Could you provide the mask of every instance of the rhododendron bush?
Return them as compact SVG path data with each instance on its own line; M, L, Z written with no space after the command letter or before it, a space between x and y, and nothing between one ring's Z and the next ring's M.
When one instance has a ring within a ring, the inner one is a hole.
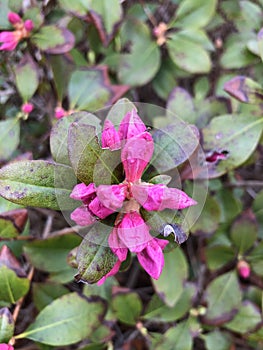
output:
M263 244L262 111L263 91L261 79L263 75L263 2L259 0L169 0L165 1L99 0L50 0L46 1L0 0L0 311L0 350L27 349L145 349L202 350L263 349L262 293L263 285Z

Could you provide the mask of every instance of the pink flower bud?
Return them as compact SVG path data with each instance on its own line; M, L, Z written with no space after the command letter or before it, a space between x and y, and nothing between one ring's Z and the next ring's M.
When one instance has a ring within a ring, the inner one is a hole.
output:
M120 139L118 132L115 130L114 126L110 120L106 120L104 124L104 126L101 139L102 143L102 148L108 148L111 150L115 150L120 149L121 146Z
M26 20L24 23L24 27L28 33L29 32L32 31L33 27L34 29L34 24L32 20Z
M0 350L14 350L13 346L10 346L12 345L2 343L1 345L0 343Z
M121 140L127 140L142 133L146 131L146 127L138 115L135 109L127 113L121 122L120 125L118 132Z
M31 113L34 108L33 104L29 103L26 103L22 105L22 109L21 107L23 113L27 114Z
M245 279L246 279L250 276L250 272L251 272L249 264L245 261L244 260L240 260L237 265L237 268L239 276Z
M8 19L10 23L14 25L15 24L21 23L22 21L21 17L16 13L12 12L11 11L8 15Z
M58 119L60 119L66 115L66 111L61 107L56 107L55 112L55 117Z

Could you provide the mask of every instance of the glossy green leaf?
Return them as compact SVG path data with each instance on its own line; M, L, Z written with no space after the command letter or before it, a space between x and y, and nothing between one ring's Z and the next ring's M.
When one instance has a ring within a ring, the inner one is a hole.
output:
M88 300L81 297L76 293L72 293L63 296L53 302L42 310L33 323L27 328L25 332L16 336L17 339L26 338L42 343L54 346L62 346L75 343L88 337L93 332L94 328L98 327L105 312L105 308L103 303L100 299L92 300Z
M185 256L183 252L179 246L177 249L171 251L164 254L165 260L165 264L161 275L158 280L152 280L156 292L166 305L173 307L177 302L181 296L184 290L184 283L187 278L188 274L188 267Z
M48 25L42 27L39 31L32 36L32 40L37 47L41 50L51 54L60 54L65 53L69 51L73 48L75 41L74 35L70 31L65 28L61 28L57 26L53 25Z
M240 217L236 219L231 228L231 233L230 231L231 238L234 244L238 250L239 254L244 254L248 249L252 247L257 238L257 234L258 230L256 221L252 213L245 213Z
M174 306L170 307L164 304L161 299L157 297L158 296L154 294L143 316L143 318L151 321L155 320L158 322L172 322L177 320L184 316L188 312L192 306L192 299L196 293L196 289L194 285L190 284L186 284L184 287L184 290L180 297Z
M156 347L154 348L157 350L191 350L192 348L193 342L192 337L187 320L176 325L175 327L171 327L163 336L160 342L158 342Z
M208 164L209 177L213 178L221 175L245 162L255 149L259 141L263 128L263 118L258 118L251 115L224 115L219 117L214 118L208 126L203 129L203 146L206 151L225 151L227 155L226 159L221 161Z
M179 32L175 34L169 36L167 43L168 51L170 57L177 66L182 69L188 72L193 74L200 73L208 73L211 69L211 63L210 58L207 52L202 45L197 43L186 37Z
M182 121L174 116L174 122L171 124L155 131L153 135L154 143L154 153L152 158L151 163L159 173L166 172L176 167L181 164L190 157L197 147L199 143L199 134L197 128Z
M243 334L252 331L261 323L261 315L260 311L254 304L249 301L244 301L238 311L238 312L232 320L224 325L226 328L234 332Z
M48 208L57 210L62 209L66 210L76 207L76 201L70 199L69 196L73 187L76 183L76 179L71 167L65 166L66 165L57 164L42 160L37 160L33 161L21 161L12 163L4 167L0 171L0 195L14 203L26 206L32 206Z
M234 250L232 247L221 245L215 245L217 246L212 246L207 248L205 253L207 261L208 268L213 271L214 270L218 269L235 259L236 255Z
M150 32L148 27L143 23L139 21L130 21L126 22L124 30L129 34L127 40L128 41L132 40L132 46L131 53L127 54L121 54L120 65L118 69L118 76L120 81L125 84L132 86L138 86L143 85L149 82L154 77L158 70L160 65L160 52L158 47L156 43L152 40Z
M169 95L173 89L176 85L177 79L176 81L178 68L177 67L169 57L162 59L161 66L154 79L152 83L153 88L157 95L161 98L165 100L167 100Z
M70 125L74 122L94 126L96 129L96 133L99 133L101 129L100 125L100 121L95 115L82 111L84 112L78 112L71 115L65 118L60 119L53 127L51 131L50 140L50 147L53 158L56 162L61 163L67 165L71 165L69 158L68 151L68 132Z
M0 160L3 161L8 160L16 149L19 144L20 128L20 124L18 119L14 118L10 119L0 121Z
M192 97L185 89L179 87L175 87L172 91L169 96L166 107L167 111L167 117L171 119L172 119L170 113L175 115L179 118L186 122L192 123L195 119L195 109Z
M31 264L38 269L42 271L51 272L58 272L62 271L67 270L71 271L72 277L75 271L67 263L67 258L69 251L79 245L81 241L81 237L77 235L71 234L72 235L67 235L61 235L53 237L50 237L44 240L37 240L28 243L24 245L24 251Z
M202 336L203 340L204 339L206 347L207 350L229 350L231 345L231 340L229 335L218 330L214 330L214 331L208 333Z
M94 23L99 33L101 39L104 45L108 45L108 44L112 39L121 21L122 17L122 6L118 0L113 0L109 2L108 0L99 0L101 1L93 0L89 0L89 8L90 14L94 21Z
M14 323L13 317L11 313L7 307L0 309L0 342L3 343L8 343L11 338L12 338L14 331L15 326Z
M135 325L138 321L138 319L141 313L143 305L137 293L133 292L119 292L121 293L117 293L113 296L112 303L112 307L118 320L126 324L133 325Z
M105 184L114 182L117 183L120 182L113 171L120 162L120 157L119 152L112 152L109 150L103 150L99 144L94 125L93 126L75 122L70 125L68 136L68 149L69 157L77 178L81 181L87 184L94 182L98 184L101 183Z
M176 12L176 19L174 25L181 27L189 28L198 28L206 26L210 21L212 19L216 9L217 0L212 0L208 1L204 0L183 0L180 4Z
M233 34L228 37L224 45L225 51L221 57L221 64L223 68L228 69L238 69L246 67L250 65L258 62L259 58L251 53L246 46L247 42L244 37L243 37L238 34Z
M40 311L50 304L52 301L70 292L67 288L60 284L47 282L46 281L43 283L33 283L33 296L34 304L38 310L39 311Z
M208 286L206 290L206 300L208 304L207 311L205 317L206 321L210 323L216 322L216 324L223 323L227 321L232 319L234 315L233 313L240 307L241 299L241 291L237 280L236 273L230 272L215 278Z
M108 236L112 228L101 223L99 223L92 227L92 228L86 235L78 249L77 258L79 275L76 277L78 281L79 280L90 283L96 283L110 271L113 267L117 261L117 258L112 252L108 245Z
M26 295L29 289L30 285L29 280L26 278L22 278L18 277L14 271L8 268L4 265L3 264L0 268L0 300L3 301L14 304L15 302L23 296Z
M69 0L59 0L59 4L62 8L71 13L73 13L77 15L82 16L86 15L88 10L88 6L89 2L81 0L73 0L75 1Z
M17 88L24 101L28 101L34 94L37 88L39 83L38 70L37 64L35 62L29 54L25 54L19 63L15 68L15 79Z

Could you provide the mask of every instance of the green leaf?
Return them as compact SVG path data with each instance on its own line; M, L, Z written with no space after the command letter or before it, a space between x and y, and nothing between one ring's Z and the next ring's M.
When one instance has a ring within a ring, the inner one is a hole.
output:
M34 24L34 30L37 30L42 25L44 21L44 17L41 11L40 7L36 6L30 6L24 13L23 20L32 20Z
M230 247L222 245L218 245L206 248L205 254L206 256L208 268L213 271L222 267L228 263L229 262L235 259L236 255L232 247Z
M161 62L161 66L152 83L153 87L154 90L159 97L165 100L167 100L169 95L174 87L176 86L177 80L176 81L178 68L177 67L168 56L167 58L163 58Z
M40 311L50 304L52 301L64 295L69 293L68 289L62 285L57 283L52 283L44 281L46 282L42 283L34 283L33 286L33 296L34 304L38 310L39 311Z
M191 350L193 345L193 342L191 334L188 323L187 321L184 321L171 328L166 332L165 333L161 339L161 341L157 343L156 350Z
M233 318L234 314L232 313L240 307L241 299L241 293L237 278L235 273L229 272L214 279L208 286L206 290L206 300L208 304L207 311L205 317L206 322L212 323L216 321L216 324L223 323Z
M263 238L263 190L259 191L261 192L258 192L253 203L253 211L255 214L259 227L259 234L260 238Z
M145 84L152 80L159 68L160 64L160 52L156 43L152 40L149 27L143 23L137 20L131 21L125 21L125 25L122 30L127 33L127 40L132 42L131 52L128 54L122 54L120 60L120 65L118 69L118 76L120 81L125 84L132 86L140 86Z
M78 16L85 16L87 13L89 2L88 2L85 0L73 0L75 1L69 0L58 0L60 7L71 13L73 13Z
M237 76L232 79L224 84L224 90L229 94L238 100L245 103L256 104L258 104L262 103L263 99L263 90L260 84L249 78L244 76Z
M208 1L204 0L183 0L180 4L176 12L176 18L174 24L176 27L195 28L200 28L206 26L214 16L217 4L217 0L212 0Z
M63 296L44 308L37 317L34 323L29 326L24 333L18 335L15 339L27 338L42 343L54 346L64 346L78 342L90 336L94 329L98 327L105 312L105 307L101 300L88 300L81 297L76 293L72 293Z
M18 277L14 271L8 268L4 265L0 267L0 301L3 301L14 304L15 302L23 296L26 295L29 289L30 285L29 280L26 278L22 278Z
M231 239L238 250L238 253L242 255L250 248L252 247L257 238L257 235L258 229L256 221L252 213L246 212L240 217L236 219L231 228L231 233L230 231Z
M25 209L16 209L1 213L0 214L0 238L13 238L22 233L26 224L28 216L27 214L27 210Z
M196 287L192 284L187 284L184 286L184 290L180 297L174 306L170 307L164 304L157 296L158 295L153 295L153 296L149 304L143 317L145 319L153 321L155 320L158 322L172 322L177 320L184 316L188 312L192 306L192 299L196 293Z
M210 58L207 52L202 45L195 42L188 38L180 32L169 36L167 43L168 51L170 57L177 66L182 69L188 72L193 74L200 73L208 73L211 69L211 63Z
M229 335L218 330L214 330L213 332L210 332L202 336L203 340L204 339L206 347L207 350L229 350L231 345L231 340Z
M18 119L14 118L10 119L9 119L2 121L0 121L0 161L4 161L8 160L16 149L19 144L20 138L20 124Z
M184 283L187 278L188 274L188 266L183 252L179 246L177 249L171 251L164 254L165 264L161 275L158 280L152 280L155 289L160 298L164 301L167 306L173 307L177 302L181 296L184 290Z
M70 125L68 136L68 152L71 163L77 178L81 181L87 184L94 182L98 184L101 183L106 183L119 182L118 178L114 175L114 170L120 162L120 156L118 151L112 152L109 150L103 150L99 144L94 125L93 126L75 122Z
M263 276L263 262L262 258L263 250L263 241L261 241L252 251L247 257L248 262L250 262L251 266L253 271L260 276Z
M221 211L216 199L215 199L210 195L208 194L206 198L205 203L198 203L194 208L196 211L199 210L200 214L197 220L191 229L192 232L195 233L201 232L202 233L212 233L218 228L219 224ZM202 205L204 207L201 209Z
M42 271L50 272L71 271L72 276L75 270L70 267L67 263L67 257L70 250L74 248L80 244L82 238L77 235L73 234L70 235L69 234L46 238L45 240L35 240L31 242L24 245L24 251L28 259L33 266Z
M90 283L96 283L110 271L113 267L117 261L117 258L112 252L108 245L108 236L112 229L112 227L103 224L98 222L86 235L78 249L77 258L79 274L76 278L79 280Z
M99 33L101 39L104 45L108 45L113 38L120 23L122 18L122 7L119 0L111 0L110 2L107 0L99 0L101 1L94 0L90 0L88 8L89 8L90 14Z
M84 112L78 112L71 115L65 118L60 119L53 127L51 131L50 140L50 147L52 156L55 161L67 165L71 165L68 154L68 132L70 125L74 122L94 126L96 129L96 133L99 133L101 129L100 125L100 121L95 115L82 111Z
M112 299L112 290L114 286L118 286L118 284L117 280L113 277L111 278L107 278L103 284L99 286L96 284L85 284L83 291L83 294L88 297L92 296L93 295L99 296L104 299L111 303Z
M209 177L212 178L217 177L240 165L247 160L256 147L262 134L263 126L263 118L258 118L252 115L225 115L214 118L207 127L203 129L203 146L206 151L223 151L227 152L227 159L208 164Z
M99 109L103 107L108 103L110 103L113 95L113 91L109 87L109 85L102 70L98 68L86 68L81 70L77 70L73 72L70 79L68 88L68 92L70 103L70 108L73 109L85 110L94 111Z
M76 183L75 175L70 167L41 160L36 160L34 161L21 161L12 163L0 169L0 195L14 203L26 206L32 206L48 208L56 210L62 209L66 210L76 207L76 201L70 199L69 196L73 187Z
M245 35L243 38L240 34L234 34L229 36L224 44L225 50L221 57L221 64L223 68L228 69L238 69L243 68L258 62L259 58L251 53L249 51L246 46L247 42Z
M19 63L15 68L14 70L17 88L24 101L28 101L34 94L37 89L39 82L38 72L38 68L36 64L32 58L29 54L25 54Z
M7 307L0 309L0 343L8 343L11 338L12 338L14 331L15 326L14 323L13 317L11 313Z
M232 320L224 325L226 328L234 332L243 334L252 331L261 323L261 315L259 309L254 304L249 301L244 301L238 311L238 312Z
M69 51L73 48L75 41L74 35L68 30L54 25L49 25L41 27L38 32L31 37L34 44L41 50L51 54L60 54L65 53Z
M199 133L196 127L188 124L179 119L175 117L173 123L161 129L156 130L153 135L154 145L154 153L152 158L151 163L159 173L166 172L176 167L181 164L186 160L187 160L197 147L199 143Z
M191 123L195 121L195 109L192 97L185 89L179 87L175 87L172 91L169 96L166 107L168 114L167 112L167 117L171 119L171 114L173 114L177 117L187 122Z
M114 295L112 301L112 307L118 320L126 324L133 325L135 325L138 321L138 319L141 313L143 305L137 293L133 292L119 292Z

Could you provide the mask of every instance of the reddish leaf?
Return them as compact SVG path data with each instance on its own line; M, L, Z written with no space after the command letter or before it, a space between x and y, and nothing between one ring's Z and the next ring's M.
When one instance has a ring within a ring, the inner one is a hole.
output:
M0 214L0 218L3 219L11 221L14 226L20 233L22 232L24 228L28 218L28 214L27 209L14 209Z
M0 251L0 266L6 265L5 266L14 271L17 275L19 277L26 277L26 275L20 263L9 248L5 245L3 245Z
M224 88L225 91L238 100L245 103L252 103L250 104L262 103L263 99L263 90L260 85L251 79L244 76L237 76L225 83Z

